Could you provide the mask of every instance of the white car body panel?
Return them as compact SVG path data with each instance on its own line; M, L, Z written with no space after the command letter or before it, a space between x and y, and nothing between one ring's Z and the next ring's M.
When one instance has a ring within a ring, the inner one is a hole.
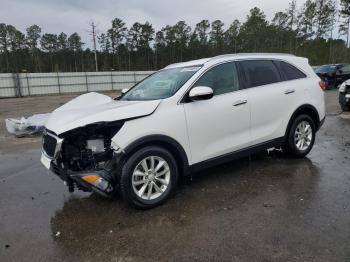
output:
M278 138L285 136L287 126L290 119L295 110L300 106L307 103L307 98L305 95L306 89L310 87L305 83L305 79L300 79L291 81L287 84L283 82L248 89L248 95L251 108L251 127L252 144L258 144Z
M189 162L191 163L191 153L188 140L184 109L183 105L175 105L168 100L163 100L160 104L157 110L152 114L146 117L138 118L130 121L126 121L122 128L119 131L112 139L112 144L116 144L122 149L124 149L133 142L149 135L163 135L171 138L181 145L186 153Z
M196 163L235 151L250 146L251 139L250 132L250 111L249 104L244 104L237 106L233 106L236 101L245 101L248 99L245 90L215 96L211 99L184 104L188 130L189 141L192 154L192 161Z
M309 65L307 59L288 55L261 54L257 55L243 55L224 56L213 59L204 59L170 65L168 68L199 65L205 63L203 67L172 97L166 100L173 106L181 99L183 95L200 76L210 68L223 62L253 59L275 59L285 61L295 66L305 73L308 77L302 79L282 82L274 84L247 89L214 97L210 100L200 101L184 104L188 131L188 147L185 139L176 134L176 139L184 148L187 154L190 165L268 141L284 136L290 119L295 110L300 106L307 104L313 105L317 110L321 121L325 116L324 93L318 85L320 80ZM142 125L142 121L146 124L149 120L140 118L134 121L134 127L127 125L113 138L113 142L124 148L137 139L150 134L155 131L143 133L147 130L135 128ZM231 105L237 100L244 100L248 99L248 103L242 107L235 108ZM295 93L287 95L283 93L290 89L295 89ZM213 103L214 101L225 100L225 105ZM162 126L159 133L164 134L171 131L163 132L166 128ZM248 111L250 117L244 118ZM170 121L177 118L170 117ZM158 123L150 119L151 123ZM167 125L168 120L162 124ZM187 153L189 147L191 154ZM229 115L233 120L229 121ZM202 108L197 107L202 104ZM242 125L234 125L238 123ZM172 131L171 135L175 135Z
M159 100L149 101L117 101L105 95L92 92L87 94L82 95L72 100L66 104L53 111L46 124L45 127L58 135L70 130L80 127L99 122L109 122L143 116L151 114L157 107L160 102Z
M112 139L112 144L122 151L138 139L151 135L163 135L171 138L179 143L183 148L191 165L284 136L289 121L293 113L299 106L307 104L316 108L321 121L325 116L324 94L318 84L320 80L309 65L307 59L288 55L268 54L240 54L238 55L228 55L169 65L166 69L187 66L194 66L203 65L172 97L161 100L147 101L116 101L107 96L94 93L85 94L75 99L54 111L46 124L46 128L54 132L58 135L75 128L98 122L110 122L120 120L127 120L122 127ZM244 60L251 59L273 59L282 60L294 65L308 76L299 80L286 81L259 87L251 88L216 96L209 100L182 103L181 99L200 76L210 68L224 62ZM236 107L232 105L238 100L247 100L246 104ZM296 90L291 94L284 94L289 89Z

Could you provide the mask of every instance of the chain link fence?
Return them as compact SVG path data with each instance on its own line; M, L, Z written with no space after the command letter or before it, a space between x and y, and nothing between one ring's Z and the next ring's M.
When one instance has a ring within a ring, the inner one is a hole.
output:
M19 97L43 95L61 94L78 93L82 93L94 91L100 91L121 90L124 88L129 88L149 75L153 73L153 71L119 71L117 72L114 71L110 72L100 72L54 73L26 73L0 74L0 98L9 97Z

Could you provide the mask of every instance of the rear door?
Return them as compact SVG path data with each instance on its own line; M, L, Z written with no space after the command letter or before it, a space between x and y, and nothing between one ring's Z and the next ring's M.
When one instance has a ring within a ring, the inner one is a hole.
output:
M241 61L240 64L244 71L248 88L248 100L250 101L251 113L251 129L252 145L256 145L261 143L268 142L274 139L284 136L287 124L290 116L296 108L298 103L298 97L303 94L299 79L305 77L304 74L286 62L269 60L248 60L246 61Z
M238 74L236 64L232 62L221 64L210 69L199 78L192 88L198 86L206 86L212 88L214 92L213 98L207 100L187 102L184 105L189 139L192 158L192 162L196 163L230 153L249 146L250 144L250 109L246 90L242 89Z

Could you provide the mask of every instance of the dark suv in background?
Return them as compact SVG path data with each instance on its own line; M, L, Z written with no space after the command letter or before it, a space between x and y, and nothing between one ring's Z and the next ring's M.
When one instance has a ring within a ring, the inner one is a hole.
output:
M349 79L350 79L350 64L331 64L327 65L323 65L317 69L316 69L315 73L326 83L326 87L327 89L331 89L336 88L345 81Z

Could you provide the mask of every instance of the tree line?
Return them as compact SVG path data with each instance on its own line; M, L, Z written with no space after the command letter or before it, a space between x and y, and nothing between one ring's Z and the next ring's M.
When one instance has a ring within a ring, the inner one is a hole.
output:
M235 20L227 26L220 20L211 21L203 20L198 23L192 28L184 21L180 21L173 25L167 25L157 32L150 22L141 23L136 22L129 29L120 18L113 19L110 28L105 32L97 34L95 39L98 44L96 52L98 71L125 70L157 70L171 63L185 61L228 53L266 52L290 53L309 58L311 64L316 65L329 63L350 62L349 40L350 18L350 0L340 0L339 4L334 0L306 0L300 8L293 0L287 9L276 13L271 21L267 21L265 13L257 7L252 8L244 21ZM0 72L42 72L95 71L95 50L84 48L85 44L78 33L74 33L69 36L63 32L59 34L43 33L39 25L32 25L27 28L25 34L11 25L0 23Z

